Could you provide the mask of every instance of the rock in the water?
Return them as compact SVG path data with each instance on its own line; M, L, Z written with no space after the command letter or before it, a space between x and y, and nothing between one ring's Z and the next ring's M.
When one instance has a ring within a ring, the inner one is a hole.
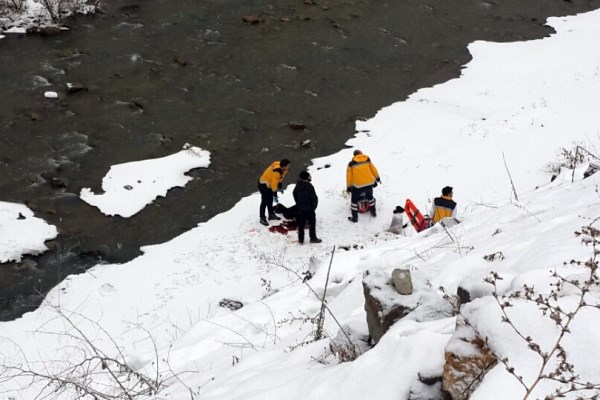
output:
M65 30L67 30L57 26L43 26L39 28L38 32L43 36L54 36L60 34Z
M260 21L260 19L256 16L253 15L243 16L243 22L247 24L252 24L250 25L258 24Z
M288 127L298 130L303 130L306 128L305 124L298 122L297 122L292 121L287 123Z
M69 93L75 93L81 91L87 91L88 89L85 85L78 83L67 83L66 85L68 94Z
M52 187L56 189L63 189L67 187L67 185L65 181L60 178L52 178L50 182Z

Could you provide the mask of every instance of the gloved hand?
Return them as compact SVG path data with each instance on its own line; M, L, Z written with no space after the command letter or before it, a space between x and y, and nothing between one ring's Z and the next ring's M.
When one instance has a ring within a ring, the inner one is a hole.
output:
M376 181L380 184L382 184L382 182L380 178L377 178Z
M347 193L351 193L352 189L351 191L351 187L347 187L346 191Z
M279 182L277 191L281 193L283 193L284 190L281 182L280 184Z
M273 204L275 204L275 205L279 203L279 200L277 195L275 193L273 196Z

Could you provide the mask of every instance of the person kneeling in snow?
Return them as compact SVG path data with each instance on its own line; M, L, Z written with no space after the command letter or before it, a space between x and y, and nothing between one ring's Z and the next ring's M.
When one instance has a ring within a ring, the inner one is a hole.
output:
M442 189L442 196L434 199L433 205L431 213L431 225L435 224L441 220L445 218L450 217L456 218L456 207L457 203L452 200L453 194L453 187L447 186Z
M318 204L318 198L311 182L311 175L306 171L302 171L299 176L299 180L296 185L293 191L293 195L297 208L298 240L301 245L304 241L304 229L307 221L309 225L310 243L319 243L323 241L316 236L316 216L315 211Z

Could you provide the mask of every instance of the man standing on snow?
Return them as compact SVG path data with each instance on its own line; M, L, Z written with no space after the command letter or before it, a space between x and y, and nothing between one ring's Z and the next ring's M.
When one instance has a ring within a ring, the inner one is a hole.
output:
M456 217L456 207L457 203L452 200L453 194L453 187L447 186L442 189L442 196L434 199L433 205L431 213L432 221L432 225L447 217Z
M269 220L281 220L273 211L273 202L279 203L278 202L277 190L283 192L282 183L291 165L290 161L287 159L283 159L279 161L275 161L268 167L265 170L259 179L258 184L258 188L261 194L261 201L259 209L260 224L267 226L269 225L265 216L265 209L268 209Z
M316 233L316 216L315 211L318 204L318 198L311 182L311 175L306 171L302 171L299 175L299 179L293 191L293 195L298 211L297 219L298 227L298 240L300 244L304 244L304 229L307 221L309 225L309 231L310 243L322 243L321 239L317 238Z
M377 184L381 182L378 171L371 161L368 156L363 154L361 150L354 150L352 161L348 164L346 177L347 181L347 192L351 194L351 217L347 218L352 222L357 222L358 218L358 204L363 198L368 201L372 216L376 216L375 200L373 196L373 189Z

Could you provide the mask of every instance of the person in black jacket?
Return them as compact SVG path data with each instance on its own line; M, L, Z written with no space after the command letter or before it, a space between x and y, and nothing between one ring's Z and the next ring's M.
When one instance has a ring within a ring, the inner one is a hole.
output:
M298 240L301 245L304 241L304 229L307 221L309 225L309 229L310 243L322 243L321 239L317 238L316 233L316 216L315 211L318 204L318 198L311 182L311 175L306 171L302 171L299 176L300 178L293 191L293 195L298 211L297 221L298 225Z

